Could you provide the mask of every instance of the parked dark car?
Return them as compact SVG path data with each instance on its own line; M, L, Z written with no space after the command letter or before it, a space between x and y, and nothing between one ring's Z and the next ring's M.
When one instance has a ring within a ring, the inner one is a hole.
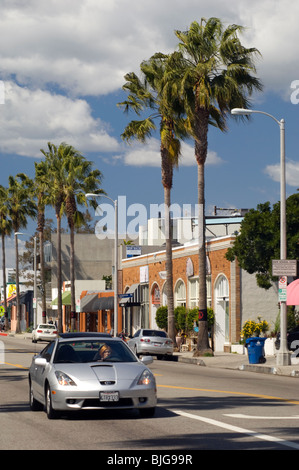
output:
M287 342L288 348L290 351L294 351L298 350L299 353L299 325L287 332ZM280 348L280 333L278 333L277 338L275 342L275 346L277 350Z

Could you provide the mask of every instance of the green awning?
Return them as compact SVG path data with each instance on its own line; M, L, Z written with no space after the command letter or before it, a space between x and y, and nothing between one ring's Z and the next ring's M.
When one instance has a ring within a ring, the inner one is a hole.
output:
M71 291L66 291L62 293L62 305L71 305ZM58 305L58 297L52 301L51 305Z

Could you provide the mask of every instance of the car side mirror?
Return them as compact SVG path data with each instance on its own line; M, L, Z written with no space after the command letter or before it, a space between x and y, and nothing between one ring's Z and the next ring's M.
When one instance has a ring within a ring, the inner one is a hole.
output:
M47 364L47 360L45 358L37 357L35 360L35 365L45 366Z
M142 360L140 361L146 365L150 364L154 361L153 360L152 356L144 356L140 359Z

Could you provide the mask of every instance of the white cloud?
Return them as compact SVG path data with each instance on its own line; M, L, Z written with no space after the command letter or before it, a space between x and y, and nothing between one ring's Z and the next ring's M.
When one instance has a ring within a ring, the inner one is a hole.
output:
M194 20L200 21L201 17L218 16L226 23L238 23L247 28L243 39L248 45L257 47L264 56L258 65L258 73L262 75L267 90L271 89L289 93L289 83L297 78L297 47L299 36L297 21L299 14L299 3L289 0L251 0L233 0L228 4L218 0L201 1L199 9L198 0L171 0L144 2L137 0L63 0L49 0L45 3L38 0L7 0L1 2L0 41L2 45L0 56L2 77L15 77L22 84L39 87L54 84L69 93L77 96L106 94L121 88L124 74L132 70L138 70L140 62L158 51L166 52L174 49L178 42L174 34L175 29L186 30ZM279 67L276 65L279 56Z
M158 139L151 138L144 144L134 143L125 149L122 155L113 156L113 160L118 161L122 160L126 165L137 166L143 166L160 167L161 165L160 143ZM194 154L194 149L193 145L182 142L181 147L181 156L179 162L179 166L191 166L196 165L196 162ZM218 165L224 162L214 151L208 151L206 165Z
M295 162L295 161L290 160L286 162L286 183L291 186L294 187L299 187L299 162ZM265 172L272 180L276 182L280 182L280 177L281 173L280 171L280 167L279 163L274 165L269 165L265 168Z
M177 46L178 40L174 33L175 29L186 30L194 20L200 21L201 17L217 16L227 24L238 23L245 27L243 42L260 50L263 57L258 62L258 74L265 83L265 91L274 90L289 99L293 90L289 87L292 81L299 79L297 61L299 3L288 0L251 0L233 0L228 4L219 0L202 0L199 7L198 0L171 0L144 2L137 0L54 0L43 2L39 0L2 0L0 23L1 62L0 78L7 80L8 94L5 106L1 105L0 124L0 151L36 157L47 141L69 141L81 151L113 152L128 165L143 165L160 166L159 148L150 143L148 147L133 147L120 156L121 146L109 133L107 125L100 120L94 118L87 102L77 97L105 95L119 90L124 82L124 74L130 71L138 71L141 61L148 58L157 51L170 52ZM195 165L192 147L185 146L181 165ZM206 164L218 164L222 159L211 151Z
M91 110L87 102L81 99L71 99L65 96L52 94L47 91L37 90L21 87L12 82L4 82L5 102L1 105L0 122L0 150L4 152L33 157L41 157L40 148L44 148L48 141L58 144L66 142L72 145L82 152L115 151L119 148L119 143L107 133L105 124L99 119L94 119L91 114Z

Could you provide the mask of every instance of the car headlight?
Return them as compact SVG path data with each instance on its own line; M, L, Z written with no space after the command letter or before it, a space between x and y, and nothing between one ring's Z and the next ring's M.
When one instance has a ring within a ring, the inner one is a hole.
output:
M63 386L68 385L75 386L77 385L68 375L61 371L55 371L55 373L58 383Z
M137 385L148 385L155 381L153 374L148 370L145 369L142 373L137 382Z

